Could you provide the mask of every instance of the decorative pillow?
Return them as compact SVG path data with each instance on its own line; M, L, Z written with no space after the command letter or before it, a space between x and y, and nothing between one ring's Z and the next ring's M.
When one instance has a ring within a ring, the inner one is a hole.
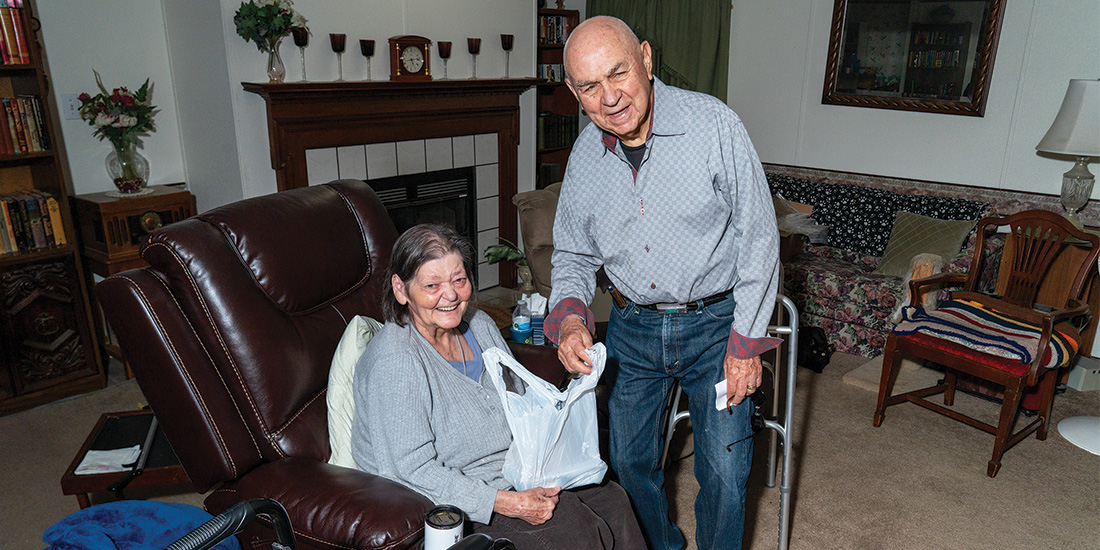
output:
M827 245L853 251L869 256L881 257L886 246L894 220L894 214L898 209L898 200L900 195L886 190L845 184L822 185L819 201L815 202L812 217L818 223L829 227Z
M950 260L958 254L967 237L976 224L977 220L943 220L903 211L898 211L883 257L874 273L904 278L909 273L913 257L922 253L934 254Z
M384 326L376 320L363 316L355 316L347 326L337 346L331 365L326 399L327 403L328 430L331 453L328 461L330 464L352 468L356 467L351 450L351 439L352 423L355 416L355 407L353 391L353 378L356 365L371 338Z

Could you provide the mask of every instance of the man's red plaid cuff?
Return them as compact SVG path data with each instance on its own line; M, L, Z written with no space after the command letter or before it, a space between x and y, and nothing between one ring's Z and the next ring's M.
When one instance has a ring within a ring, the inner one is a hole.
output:
M595 334L594 316L590 309L579 299L573 297L564 299L557 304L544 321L544 331L546 338L555 344L559 343L560 332L562 322L569 316L578 316L583 319L590 333Z
M759 356L768 351L777 348L783 341L783 339L771 337L749 338L742 336L735 330L731 327L729 340L727 347L727 353L738 359L750 359Z

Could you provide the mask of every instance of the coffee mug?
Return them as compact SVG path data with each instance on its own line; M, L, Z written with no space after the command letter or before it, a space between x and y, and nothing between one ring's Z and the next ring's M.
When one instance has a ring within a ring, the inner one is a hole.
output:
M459 508L449 505L441 505L433 508L426 514L424 534L424 550L446 550L456 543L461 539L463 530L463 513Z

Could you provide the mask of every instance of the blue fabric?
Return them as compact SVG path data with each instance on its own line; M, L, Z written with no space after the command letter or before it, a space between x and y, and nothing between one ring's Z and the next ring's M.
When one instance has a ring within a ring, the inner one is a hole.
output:
M465 361L448 361L456 370L475 382L480 382L480 377L484 369L484 362L482 356L483 351L477 341L468 323L463 320L458 327L469 345L473 354L472 358Z
M609 320L607 340L609 378L610 460L621 484L629 493L651 548L658 550L678 550L684 547L684 536L669 519L663 472L660 462L662 414L675 380L689 396L689 411L695 436L695 475L701 490L695 502L697 548L701 550L735 550L741 548L747 482L752 458L751 402L747 399L731 411L715 409L715 384L724 378L725 343L736 305L731 298L697 311L677 314L663 314L628 303L627 308L614 307Z
M68 516L47 529L42 538L49 550L160 550L167 547L214 517L196 506L182 504L129 500L124 500L89 507ZM235 537L231 536L214 548L218 550L240 550L241 546Z

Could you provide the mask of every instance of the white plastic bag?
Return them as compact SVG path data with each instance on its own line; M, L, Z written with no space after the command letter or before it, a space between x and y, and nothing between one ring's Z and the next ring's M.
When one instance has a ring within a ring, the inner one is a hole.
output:
M513 439L505 458L502 475L519 491L540 487L559 486L564 489L602 482L607 467L600 457L594 388L604 368L607 353L601 343L586 351L593 360L592 373L571 380L565 391L560 391L551 384L531 373L508 354L495 347L484 351L483 356L486 371L500 395Z

